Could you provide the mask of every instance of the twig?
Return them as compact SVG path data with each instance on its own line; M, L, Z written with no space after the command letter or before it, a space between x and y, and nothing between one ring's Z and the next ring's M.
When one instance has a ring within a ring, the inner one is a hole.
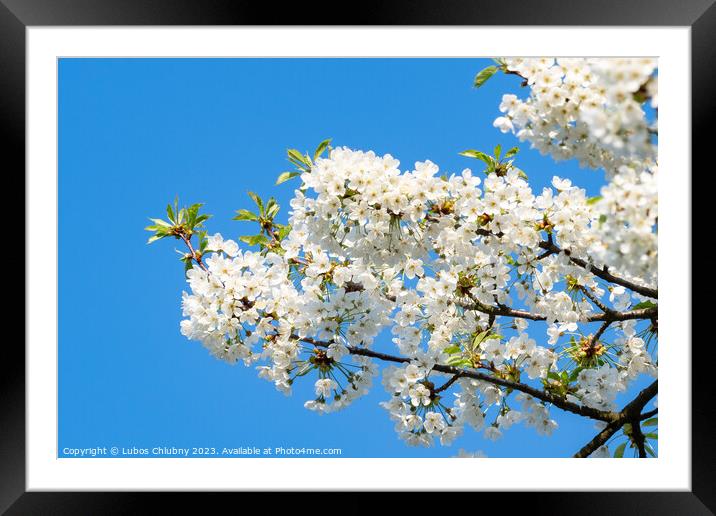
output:
M183 233L181 233L178 235L187 246L190 252L192 258L204 271L208 271L207 267L204 264L200 255L194 249L190 239Z
M637 284L629 280L611 274L606 267L601 269L595 267L583 259L572 256L571 250L566 249L562 249L555 244L544 241L538 245L544 249L552 249L555 253L564 252L571 262L583 268L606 281L622 286L645 296L658 299L658 291L657 289Z
M593 346L597 343L599 339L610 325L612 321L606 320L600 327L594 335L591 340L591 346Z
M641 414L639 418L642 421L646 419L648 419L654 416L658 413L658 409L654 409L652 410Z
M608 307L600 300L587 288L583 286L578 287L586 297L596 306L606 314L616 313L616 311Z
M440 387L433 392L436 394L446 390L456 382L459 378L463 376L463 375L462 371L453 376L453 377Z

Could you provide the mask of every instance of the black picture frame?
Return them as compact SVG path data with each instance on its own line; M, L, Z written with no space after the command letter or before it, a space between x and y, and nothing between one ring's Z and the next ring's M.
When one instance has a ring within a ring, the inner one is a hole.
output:
M274 4L238 0L0 0L0 125L2 129L6 178L25 171L25 27L30 26L194 25L428 25L669 26L691 26L692 105L699 109L692 109L692 163L706 163L705 156L709 151L716 97L713 93L716 80L716 0L593 0L589 1L547 0L489 2L482 0L452 0L364 1L352 8L349 16L337 14L337 5L324 2ZM716 476L713 432L709 423L714 392L710 358L713 354L711 338L699 345L694 338L692 372L692 490L688 492L654 492L509 494L510 512L523 510L580 514L713 514L716 509L716 498L713 487ZM0 510L10 514L131 514L144 512L151 498L160 497L164 512L187 507L186 495L167 493L27 493L25 487L25 350L16 343L5 342L0 379ZM686 333L682 346L690 346L689 337ZM560 489L559 480L555 479L555 491ZM691 171L677 171L687 177ZM589 479L585 479L585 490L589 489Z

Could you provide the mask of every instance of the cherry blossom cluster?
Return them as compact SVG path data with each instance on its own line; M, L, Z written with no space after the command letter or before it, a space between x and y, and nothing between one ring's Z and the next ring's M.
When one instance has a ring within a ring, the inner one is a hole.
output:
M260 249L249 251L218 234L208 237L198 253L180 224L159 229L189 244L188 293L183 293L181 334L200 342L218 359L252 365L281 392L290 393L295 382L307 378L314 394L304 406L321 413L341 409L369 391L380 361L393 362L382 370L387 399L381 405L387 410L399 437L411 445L450 444L469 427L495 440L514 424L525 424L543 435L552 435L558 424L549 416L552 405L575 412L585 409L615 411L617 396L642 374L657 375L654 341L657 329L657 170L651 126L639 102L649 97L656 106L655 60L504 59L505 70L522 76L532 90L527 101L505 94L500 109L506 114L494 123L559 159L576 158L593 168L602 167L611 172L599 198L591 198L569 180L554 176L550 187L534 193L523 171L496 155L492 172L481 178L469 169L441 175L437 164L425 160L404 171L395 157L339 147L306 163L293 196L286 234L275 233L270 219L255 217L268 237L260 239Z
M292 201L291 232L281 245L281 252L241 253L236 243L216 235L208 240L207 271L193 267L187 275L192 294L184 296L183 334L201 340L213 354L228 361L268 359L272 365L259 366L260 375L274 382L278 389L289 393L294 380L308 371L317 370L316 398L305 405L321 412L343 407L367 390L376 369L367 357L354 356L343 365L351 347L370 348L379 331L390 326L398 352L412 361L403 368L386 368L386 387L393 397L386 405L402 436L409 444L429 444L436 437L445 445L459 435L465 422L477 429L482 428L489 407L498 406L497 419L484 430L492 438L522 419L546 434L555 427L544 405L534 402L522 412L507 407L501 389L483 382L458 381L461 391L451 402L436 394L437 386L428 378L433 364L457 363L487 370L501 377L544 379L558 366L559 353L552 349L565 332L577 335L579 326L600 311L586 296L575 298L579 288L623 311L632 304L632 293L618 286L608 293L588 269L574 264L563 251L542 257L541 242L557 242L573 251L593 250L602 212L589 203L584 191L557 177L552 187L535 196L517 169L487 176L483 182L468 170L442 178L433 162L417 163L414 170L401 174L395 158L341 148L318 160ZM619 354L639 354L620 370L607 366L582 371L575 382L580 386L567 396L588 406L606 407L632 376L629 364L635 359L647 373L653 365L649 354L637 346L621 345ZM508 330L516 334L509 338L499 337L500 324L492 320L489 307L513 304L516 297L533 315L548 320L549 346L540 346L526 332L527 320L516 318ZM324 350L304 345L312 340L329 343ZM557 288L568 277L567 288Z
M657 81L655 75L658 60L650 58L558 58L514 58L501 60L507 72L521 76L530 90L528 98L522 101L516 94L505 94L499 107L504 114L495 120L494 125L504 132L514 132L520 139L529 141L544 154L549 154L558 160L575 158L588 168L603 168L611 175L621 166L638 163L643 167L645 160L652 163L656 161L655 127L645 112L644 105L648 98L651 108L657 108Z
M213 356L231 363L241 360L247 365L263 359L272 364L258 366L260 376L273 382L278 389L289 395L293 379L315 369L320 378L315 382L316 399L306 403L307 408L324 412L340 408L367 391L376 372L375 365L367 358L355 357L344 363L348 350L339 336L352 321L366 311L380 312L382 303L361 292L335 292L330 301L323 300L310 286L311 282L306 276L304 283L305 289L297 289L290 278L289 265L285 258L275 253L241 252L237 243L216 234L208 239L208 257L204 262L206 270L195 266L186 273L192 294L184 293L182 303L184 319L181 324L181 333L191 339L200 340ZM306 348L304 339L311 336L335 338L334 342L324 350ZM366 339L377 330L359 322L349 334ZM302 353L308 349L311 356L302 358Z

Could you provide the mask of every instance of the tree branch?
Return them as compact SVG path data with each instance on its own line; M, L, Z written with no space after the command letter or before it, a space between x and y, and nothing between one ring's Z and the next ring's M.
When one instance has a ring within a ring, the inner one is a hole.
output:
M632 435L631 434L632 439L636 445L640 458L646 458L645 437L640 427L640 423L639 418L636 418L631 421Z
M458 301L454 303L466 309L479 311L494 316L504 316L518 318L528 319L536 321L546 321L545 316L523 310L515 309L506 306L496 307L484 304L473 298L473 303L466 303ZM610 310L608 312L591 315L586 318L586 322L610 321L609 322L630 320L651 319L658 316L658 306L654 307L633 310L621 312Z
M624 287L651 298L658 299L658 291L657 289L637 284L631 281L614 275L609 272L606 267L602 269L596 268L585 260L572 256L570 250L561 248L555 244L548 241L544 241L539 244L542 249L551 250L555 253L564 252L571 262L581 267L604 280Z
M623 425L619 425L615 423L610 423L588 443L572 456L575 458L585 458L589 456L612 437Z
M607 322L648 319L656 321L658 315L658 306L621 312L608 308L585 288L581 288L582 292L604 313L591 315L586 318L586 322L609 321ZM478 311L490 315L490 317L503 316L526 319L537 321L545 321L546 317L542 315L501 305L497 307L482 303L468 293L469 297L473 303L467 303L455 300L456 305L466 309ZM602 270L591 267L582 260L569 257L573 262L585 268L599 277L606 279L605 275L612 278L612 282L624 286L632 283L607 273L606 268ZM563 250L554 244L550 234L548 240L540 243L540 247L547 249L547 252L540 256L540 259L549 254L559 253ZM360 282L349 281L344 284L345 292L357 292L365 290ZM501 233L495 234L485 230L477 230L478 234L485 236L502 237ZM388 300L395 302L397 298L393 295L383 294ZM640 293L639 289L647 288L637 286L634 290ZM649 296L655 298L656 290L653 290L654 294ZM569 256L569 252L565 249L564 253Z
M453 377L440 387L433 392L436 394L442 392L446 390L456 382L459 378L463 376L463 372L456 373Z
M613 412L599 410L571 402L562 397L538 389L525 384L493 376L474 370L438 364L431 369L436 371L483 381L499 386L519 391L545 402L553 405L565 411L605 422L611 422L618 418L618 414ZM385 361L399 363L411 363L411 358L396 356L378 352L364 348L348 346L349 353L356 355L379 359ZM321 341L311 338L292 335L291 338L321 347L328 347L332 342Z
M655 380L654 382L644 389L628 404L624 408L620 413L624 419L631 419L638 416L643 408L658 392L658 380Z
M587 288L583 286L578 287L586 297L596 306L606 314L609 313L615 313L616 311L608 307L600 300Z
M594 335L591 340L591 346L593 346L598 343L599 338L600 338L610 325L612 321L606 320L600 327Z
M642 421L646 419L648 419L654 416L658 413L658 409L653 409L653 410L643 413L639 416L640 421Z
M562 252L567 256L572 263L611 283L619 285L651 298L658 299L658 289L640 285L629 280L611 274L606 266L601 269L595 267L586 260L572 256L571 250L567 249L563 249L554 243L551 233L546 240L539 243L539 247L547 251L537 257L540 260L548 256ZM483 229L479 229L475 232L480 236L500 238L504 236L502 232L494 233L488 230Z
M588 456L604 443L615 433L627 423L632 424L632 436L639 450L640 458L646 457L646 452L644 446L644 436L641 430L639 422L655 414L656 410L641 414L643 408L658 392L658 380L655 380L653 383L638 393L636 397L620 411L615 419L609 422L608 426L574 455L575 458L583 458Z

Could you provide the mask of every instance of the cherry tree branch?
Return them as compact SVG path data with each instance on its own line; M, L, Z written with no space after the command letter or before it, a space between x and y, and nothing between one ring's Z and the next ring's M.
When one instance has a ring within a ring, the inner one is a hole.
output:
M552 242L544 241L539 244L541 248L552 251L554 253L564 252L571 262L581 267L604 280L627 288L642 295L656 299L658 298L658 290L653 288L637 284L631 281L614 275L609 272L607 267L601 268L594 267L591 263L580 258L572 256L571 250L561 248Z
M438 393L442 392L446 390L455 383L458 379L462 377L463 375L462 371L453 376L453 377L440 387L435 390L434 393Z
M568 257L571 262L580 267L608 282L616 284L648 297L658 299L658 289L640 285L624 278L611 274L606 266L600 269L592 265L589 261L573 256L571 250L562 248L554 243L551 233L546 240L539 243L539 247L546 251L536 258L540 260L548 256L562 252ZM478 229L477 234L483 236L501 238L505 235L500 232L496 233L483 229Z
M633 440L636 445L640 458L646 458L647 456L645 446L645 437L641 429L640 424L639 418L634 418L631 422L632 433L631 434Z
M482 303L474 298L471 298L473 303L456 302L457 305L466 309L479 311L491 315L528 319L536 321L545 321L546 317L542 315L523 310L516 309L505 306L496 307ZM650 308L637 309L628 311L620 312L609 309L607 312L591 315L586 318L586 322L609 321L609 322L644 319L651 319L658 316L658 307L648 307Z
M619 425L616 423L610 423L590 441L572 456L575 458L585 458L594 453L597 449L608 441L623 425Z
M621 410L612 421L608 423L607 427L603 430L573 456L576 458L583 458L588 456L607 441L611 436L628 423L632 423L632 435L639 451L640 457L646 457L646 452L644 446L644 437L640 427L640 421L654 415L656 410L641 414L644 407L658 392L658 380L655 380L653 383L638 393L636 397Z
M443 392L461 377L471 378L522 392L540 400L551 404L565 411L606 422L607 426L588 443L575 454L574 458L583 458L589 456L627 423L632 422L633 428L638 428L638 433L635 440L639 446L638 435L641 435L643 448L643 436L639 427L639 421L652 416L656 410L641 415L642 408L658 393L658 379L642 391L618 413L600 410L570 402L563 398L522 383L496 377L470 369L462 369L451 366L436 364L431 370L451 374L452 378L435 392ZM391 355L363 348L348 345L348 349L351 354L373 358L396 363L407 363L412 362L410 358ZM290 337L319 347L328 347L332 342L322 341L307 337L300 337L295 334ZM643 452L640 448L640 458Z
M580 259L571 256L571 251L561 248L554 243L551 233L547 240L540 242L539 247L547 250L538 259L554 254L564 252L572 262L601 278L605 280L630 289L647 297L657 298L657 290L641 286L622 278L615 276L608 272L607 267L599 269ZM586 318L586 322L596 322L601 321L610 322L632 320L650 319L656 322L658 315L658 307L652 307L621 312L613 310L605 305L586 288L581 287L582 292L604 313L591 315ZM463 308L482 312L488 314L492 319L496 316L503 316L526 319L537 321L545 321L546 317L542 315L501 305L496 307L482 303L473 296L469 296L473 303L456 302L455 304ZM344 286L346 292L355 292L364 290L363 284L349 280ZM476 233L485 236L500 238L505 235L501 233L495 233L479 228ZM397 297L384 293L386 299L395 302Z
M537 321L545 321L547 317L527 311L513 308L502 305L497 307L485 304L481 302L472 296L470 296L472 303L468 303L460 301L455 301L455 304L465 309L478 311L489 315L493 318L497 316L502 316L526 319ZM618 321L648 319L655 319L658 315L658 307L648 307L650 308L637 309L628 311L620 312L609 309L605 313L591 315L586 318L586 322L593 322L606 321L613 322ZM346 292L359 292L364 290L363 284L352 281L347 281L343 287ZM383 294L385 298L392 302L396 302L396 297L389 294Z
M562 397L538 389L522 383L497 377L474 370L439 364L435 364L432 369L439 372L480 380L499 386L519 391L545 402L553 405L562 410L601 421L612 422L619 416L615 413L596 409L571 402ZM351 354L368 357L390 362L401 363L411 363L411 358L396 356L378 352L364 348L352 346L347 347ZM332 342L322 341L311 338L292 335L292 338L320 347L328 347Z
M639 418L641 422L642 420L648 419L654 416L658 413L658 409L653 409L653 410L646 412L642 413Z
M645 405L658 394L658 380L655 380L654 382L644 389L628 404L624 408L621 412L623 418L628 419L638 416Z
M593 346L598 343L598 341L610 325L613 322L608 320L604 322L593 336L591 340L591 345Z
M596 306L603 312L606 314L615 312L614 310L608 307L587 288L583 286L578 287L582 293Z

